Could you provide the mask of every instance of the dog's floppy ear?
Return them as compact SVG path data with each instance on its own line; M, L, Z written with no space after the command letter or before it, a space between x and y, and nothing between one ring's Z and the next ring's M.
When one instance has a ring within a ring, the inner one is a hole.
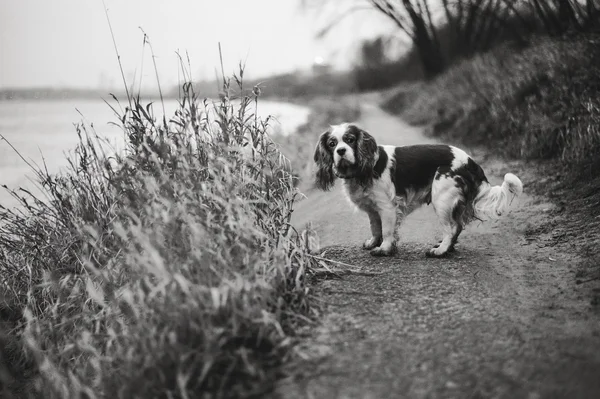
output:
M372 172L376 162L376 155L378 150L378 146L374 138L367 132L357 127L358 131L357 152L357 159L358 165L361 171L360 176L368 177L372 177Z
M333 157L327 146L327 140L331 134L329 130L320 135L314 154L314 160L317 165L316 178L316 186L321 189L326 191L333 187L335 180L335 176L333 170Z
M358 150L362 153L360 154L366 156L371 156L377 152L378 146L373 136L372 136L367 132L365 130L359 129L360 134L358 140Z

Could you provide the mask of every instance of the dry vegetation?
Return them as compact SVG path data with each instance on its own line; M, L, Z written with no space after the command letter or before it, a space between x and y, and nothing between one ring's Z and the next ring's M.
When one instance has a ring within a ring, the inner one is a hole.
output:
M184 84L179 108L171 121L155 120L151 107L133 99L122 113L118 105L115 109L127 140L125 154L107 154L91 128L79 125L80 143L70 161L70 169L59 176L38 169L38 181L47 198L37 198L22 190L13 193L21 203L20 209L0 209L0 312L0 393L2 397L85 398L143 398L256 397L268 392L280 370L278 366L290 357L295 329L312 316L308 280L313 263L304 240L290 228L289 219L297 193L286 161L266 133L266 123L254 116L255 94L234 99L227 81L220 102L213 105L199 99L191 84Z
M600 135L597 129L599 116L596 95L600 81L598 39L586 37L574 40L570 39L557 40L543 39L523 51L516 51L509 46L505 46L488 53L476 56L455 66L442 76L410 93L403 92L388 101L387 108L394 111L400 110L409 122L417 124L433 123L434 133L446 133L455 138L468 138L469 142L477 144L492 143L507 155L525 158L559 158L564 161L574 162L589 158L597 152L600 144Z

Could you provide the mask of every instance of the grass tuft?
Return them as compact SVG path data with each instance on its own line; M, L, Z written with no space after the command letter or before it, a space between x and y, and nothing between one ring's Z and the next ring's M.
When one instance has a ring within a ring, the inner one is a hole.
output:
M85 125L78 126L79 144L69 159L68 170L53 176L43 168L36 169L37 179L44 195L41 199L24 190L11 191L21 205L13 210L0 206L0 264L3 330L0 336L0 356L19 346L15 360L0 364L0 392L5 395L53 398L78 397L96 398L105 397L125 398L258 397L270 390L282 364L290 357L295 327L311 316L311 301L307 280L315 261L308 253L306 242L290 228L289 220L297 194L288 163L266 133L268 123L255 116L258 90L235 98L229 79L224 82L221 100L215 103L200 99L190 82L182 85L179 107L168 124L154 117L153 106L133 97L123 113L116 112L126 140L125 152L113 152ZM24 363L28 374L20 372ZM10 346L3 338L10 337Z

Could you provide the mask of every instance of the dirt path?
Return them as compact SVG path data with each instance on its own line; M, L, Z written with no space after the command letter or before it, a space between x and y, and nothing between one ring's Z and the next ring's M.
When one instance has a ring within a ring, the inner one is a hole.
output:
M576 256L545 246L542 237L531 234L544 219L551 205L525 195L516 211L497 223L471 224L461 236L455 254L447 259L429 259L424 256L426 250L438 240L440 231L431 207L423 208L409 216L402 228L398 254L391 258L374 258L359 248L369 231L367 217L362 213L354 213L341 193L339 183L333 192L309 191L294 213L293 224L300 228L310 221L318 233L327 258L347 263L363 271L384 273L365 275L354 274L321 282L316 286L325 305L322 319L298 352L306 359L295 377L283 381L278 390L279 396L286 398L534 398L600 398L600 313L592 309L589 300L579 294L574 279ZM419 129L407 125L372 105L366 105L360 122L380 143L397 145L430 142ZM490 180L496 184L506 171L518 171L519 165L488 161L482 163ZM529 177L520 170L526 191Z

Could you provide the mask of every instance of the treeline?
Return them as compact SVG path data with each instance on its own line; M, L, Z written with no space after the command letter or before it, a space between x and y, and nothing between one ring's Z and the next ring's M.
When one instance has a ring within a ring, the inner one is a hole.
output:
M300 98L311 98L323 95L332 95L351 92L357 89L353 81L351 72L328 71L312 73L306 71L267 76L262 78L250 79L246 79L243 87L237 91L248 93L253 91L255 87L259 87L262 98L272 98L293 100ZM217 98L223 94L217 82L213 81L201 81L194 83L195 90L199 93L206 97L213 98ZM179 89L175 88L169 95L176 97Z
M561 36L568 33L582 33L596 31L600 28L600 0L368 0L374 8L391 19L399 29L411 38L413 47L401 60L391 61L379 56L379 64L373 61L373 49L384 52L381 41L366 42L363 46L360 62L355 74L358 86L362 89L380 88L391 82L424 78L430 79L445 71L451 65L458 61L489 50L501 43L509 42L521 48L527 47L535 36Z
M42 88L12 88L0 89L0 101L5 100L57 100L76 99L99 98L105 94L101 90L89 89L59 88Z
M266 97L290 98L309 97L388 88L402 81L414 81L436 77L458 62L507 43L519 49L528 48L536 37L545 36L561 37L566 34L591 32L600 30L600 0L365 0L377 11L391 19L402 33L410 38L412 46L401 58L389 56L390 40L382 37L362 42L353 68L351 72L301 73L289 73L251 81L245 86L251 90L253 85L260 85ZM200 92L213 94L218 86L212 82L206 82L197 87ZM303 0L304 6L323 7L326 2L322 0ZM348 10L340 12L342 16L348 11L357 10L356 2L347 0ZM324 28L324 33L339 23L340 17L332 19L330 25ZM344 9L341 0L335 0L336 8Z

